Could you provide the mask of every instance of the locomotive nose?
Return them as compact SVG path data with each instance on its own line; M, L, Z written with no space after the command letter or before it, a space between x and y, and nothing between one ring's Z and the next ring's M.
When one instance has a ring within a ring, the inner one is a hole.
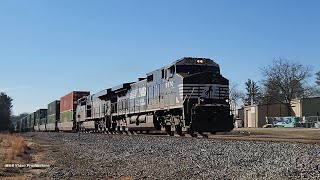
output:
M223 131L225 132L230 131L233 129L233 122L232 117L230 114L223 112L225 113L221 112L224 111L224 108L211 106L200 106L196 107L194 112L192 115L192 121L191 126L192 130L200 133L205 132L211 132L211 133Z
M205 132L215 132L218 130L215 128L219 127L217 125L217 119L213 116L209 114L204 114L205 113L201 114L193 114L192 117L192 121L191 126L192 130L193 130L200 133Z

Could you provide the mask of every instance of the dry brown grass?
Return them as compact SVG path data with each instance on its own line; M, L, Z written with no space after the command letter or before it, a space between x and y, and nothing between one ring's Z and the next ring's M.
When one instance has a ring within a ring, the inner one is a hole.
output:
M14 160L19 156L22 156L26 150L27 146L22 137L16 135L8 134L0 134L0 148L5 150L4 151L3 162L7 163L11 163Z
M0 176L0 180L26 180L26 177L22 176L18 176L14 177L5 177L1 178Z

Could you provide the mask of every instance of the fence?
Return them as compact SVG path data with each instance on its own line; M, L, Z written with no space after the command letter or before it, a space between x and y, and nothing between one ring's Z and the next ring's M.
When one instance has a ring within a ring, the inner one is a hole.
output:
M267 124L271 124L275 127L295 127L314 128L320 128L320 116L309 116L307 117L301 117L303 118L297 117L266 117L266 122Z
M306 117L303 117L301 121L297 124L297 127L313 128L320 128L320 116L310 116Z

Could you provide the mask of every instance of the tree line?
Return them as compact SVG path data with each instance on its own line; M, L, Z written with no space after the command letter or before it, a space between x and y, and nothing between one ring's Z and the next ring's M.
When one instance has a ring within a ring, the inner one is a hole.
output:
M320 71L314 74L311 66L301 64L300 62L296 62L283 58L279 58L273 60L272 64L266 67L260 68L262 76L262 79L258 82L248 79L245 83L245 92L238 90L236 85L231 86L230 93L231 106L234 111L237 107L237 103L242 103L246 106L250 105L267 104L283 104L287 108L288 112L288 116L291 116L291 101L295 99L312 97L316 97L320 96ZM316 76L316 81L311 84L307 81L314 75Z
M4 92L0 92L0 132L4 132L13 131L17 121L27 116L29 114L27 113L22 113L18 115L13 115L12 113L12 109L13 105L12 103L13 99L5 93Z

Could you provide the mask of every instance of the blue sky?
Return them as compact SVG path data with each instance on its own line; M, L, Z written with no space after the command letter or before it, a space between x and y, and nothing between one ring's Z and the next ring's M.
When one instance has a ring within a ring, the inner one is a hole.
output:
M45 108L48 103L73 90L88 90L94 92L126 82L133 81L149 72L184 56L208 57L213 59L220 64L222 73L233 82L239 84L239 89L244 88L244 82L249 78L257 81L261 80L260 68L271 64L273 58L284 57L308 65L312 65L315 72L320 70L320 1L314 0L303 1L299 0L222 0L218 1L212 0L161 0L156 1L144 0L94 0L90 1L72 0L21 1L11 0L0 0L0 91L4 91L14 99L13 106L14 115L24 112L32 112L40 108Z

